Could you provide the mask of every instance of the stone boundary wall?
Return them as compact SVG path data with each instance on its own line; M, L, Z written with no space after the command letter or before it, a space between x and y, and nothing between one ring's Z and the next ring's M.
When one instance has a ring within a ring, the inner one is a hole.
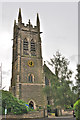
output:
M32 111L26 114L18 115L6 115L6 118L15 118L13 119L17 118L19 119L22 118L40 118L47 117L47 110L42 110L38 111ZM3 115L2 117L4 120L5 116L5 115Z

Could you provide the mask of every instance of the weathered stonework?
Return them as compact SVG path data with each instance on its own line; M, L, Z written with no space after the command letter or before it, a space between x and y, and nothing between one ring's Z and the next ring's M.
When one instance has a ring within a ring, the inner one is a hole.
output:
M43 87L45 87L45 82L43 68L42 59L41 42L40 33L41 35L40 28L40 23L39 18L37 13L37 19L36 26L33 27L31 24L30 19L29 22L25 27L24 23L22 23L21 9L19 9L18 23L14 22L14 26L13 43L13 51L12 68L12 75L10 91L14 94L13 95L20 99L22 99L26 102L30 103L32 100L34 109L37 107L35 106L42 106L42 107L46 106L47 102L46 98L43 92Z
M47 110L43 111L45 110L41 110L39 111L34 111L33 113L33 111L26 114L18 115L6 115L6 120L10 120L19 119L23 119L21 120L26 119L29 118L27 119L32 118L36 118L34 119L38 118L42 118L43 119L45 117L47 117ZM2 120L5 120L5 116L3 116L5 115L1 116ZM45 112L45 113L44 114L44 112Z

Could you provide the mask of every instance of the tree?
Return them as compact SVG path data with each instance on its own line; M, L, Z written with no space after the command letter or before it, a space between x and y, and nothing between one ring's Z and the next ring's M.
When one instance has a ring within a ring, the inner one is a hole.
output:
M71 84L70 79L72 75L72 71L68 69L69 62L68 59L67 59L64 57L62 57L60 52L58 51L55 53L57 54L52 56L54 57L50 59L50 62L48 62L49 64L50 65L54 68L55 72L55 74L60 82L63 82L65 80L69 80L69 81Z
M70 79L72 75L72 71L68 69L69 62L66 58L61 55L60 52L57 51L56 53L57 54L52 56L54 57L50 59L50 63L48 60L48 64L51 65L54 70L55 78L51 79L51 84L50 89L51 87L50 91L52 92L50 92L52 97L53 97L54 102L54 106L58 106L62 108L64 108L64 105L71 105L73 101L73 97L71 97L75 94L71 91L70 84L72 84L72 80L71 82Z
M74 105L74 109L76 116L76 120L80 120L80 99L76 101Z
M7 91L3 91L2 89L2 114L6 113L5 112L5 108L7 108L7 112L9 112L6 114L20 114L27 113L27 107L24 105L27 103L23 102L25 101L19 100L15 97L9 92Z
M73 91L74 90L77 92L79 100L80 98L80 64L78 64L77 67L76 71L77 69L77 73L75 77L76 81L76 85L73 87Z

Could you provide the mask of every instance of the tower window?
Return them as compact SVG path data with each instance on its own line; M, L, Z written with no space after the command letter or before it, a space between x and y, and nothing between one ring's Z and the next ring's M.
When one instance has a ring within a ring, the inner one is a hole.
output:
M26 38L25 38L23 42L23 51L25 55L28 55L27 50L28 52L28 42Z
M25 39L24 38L23 44L24 50L28 50L28 41Z
M32 38L31 43L31 51L35 51L35 43Z
M29 83L33 83L34 82L34 78L33 74L29 74L28 78L29 82Z

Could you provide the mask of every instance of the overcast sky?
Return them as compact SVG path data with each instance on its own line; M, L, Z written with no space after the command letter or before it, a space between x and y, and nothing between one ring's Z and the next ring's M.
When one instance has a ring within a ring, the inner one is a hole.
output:
M29 19L30 19L32 24L35 25L36 25L36 14L39 13L41 29L41 32L43 32L41 36L42 44L42 49L43 61L50 60L48 59L52 58L53 54L55 54L58 49L62 54L64 56L70 61L70 67L75 73L76 68L78 51L78 3L76 2L49 2L39 3L29 2L31 3L25 2L16 2L8 3L10 2L5 2L1 4L0 5L0 15L2 19L2 21L0 18L0 23L1 27L0 31L1 35L0 44L0 64L2 61L3 73L3 86L6 86L5 90L6 89L8 89L10 85L11 76L12 60L12 40L10 39L13 39L13 25L15 18L17 21L18 13L18 9L21 8L22 10L22 22L26 24L27 24Z

